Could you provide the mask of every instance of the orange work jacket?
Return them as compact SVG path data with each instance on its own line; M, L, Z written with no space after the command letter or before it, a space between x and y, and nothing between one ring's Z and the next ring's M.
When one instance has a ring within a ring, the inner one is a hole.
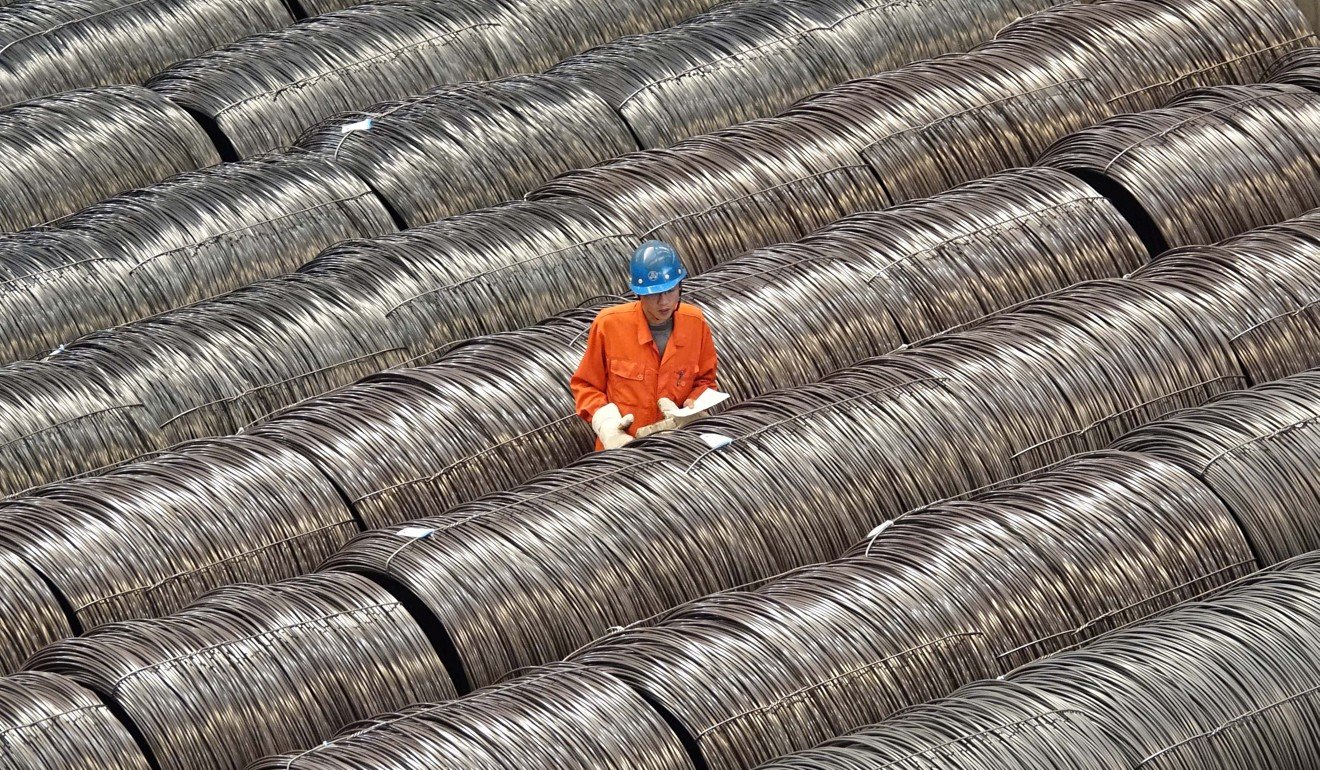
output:
M600 407L611 402L616 404L623 415L633 414L636 418L628 431L633 435L642 427L658 422L663 418L657 403L659 398L667 397L679 405L716 385L717 358L712 335L700 309L680 302L673 316L673 328L662 360L638 301L603 309L590 327L586 352L570 382L579 416L589 422Z

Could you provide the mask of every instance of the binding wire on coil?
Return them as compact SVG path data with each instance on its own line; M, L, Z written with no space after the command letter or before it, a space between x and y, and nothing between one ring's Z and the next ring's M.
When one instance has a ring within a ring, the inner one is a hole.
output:
M54 767L70 770L148 770L152 767L135 742L129 731L93 693L58 675L38 672L24 672L0 679L0 760L10 770L43 770Z
M973 679L993 677L1015 666L1203 593L1255 570L1255 561L1227 510L1188 474L1167 463L1113 452L1082 456L1000 491L903 515L844 559L788 573L749 593L721 593L679 609L654 625L612 635L575 656L575 661L601 667L632 684L684 727L704 766L725 770L749 767L875 721L909 705L938 697Z
M721 348L721 386L745 399L776 388L804 384L858 360L1077 281L1126 273L1141 263L1140 242L1108 203L1069 176L1050 169L1010 172L937 198L891 211L853 215L797 244L759 250L686 282L687 300L705 309ZM260 430L317 458L347 490L369 523L376 526L426 514L526 480L536 471L561 466L591 447L590 433L575 415L566 383L580 358L592 312L574 311L549 324L463 345L436 363L353 387L280 414ZM463 432L443 429L457 419L474 427ZM963 280L968 275L995 276L970 285ZM352 452L336 436L355 436ZM392 463L365 460L392 457Z
M0 73L0 104L10 104L79 88L141 82L168 66L255 33L289 25L294 20L281 0L186 0L180 3L157 0L24 0L0 5L0 52L6 65Z
M249 585L216 591L180 613L146 623L113 624L45 648L28 662L31 669L62 674L93 690L133 724L159 770L239 770L263 755L311 748L357 720L420 702L434 702L454 697L454 690L432 645L406 610L380 587L356 576L323 574L266 586Z
M189 172L144 189L103 201L48 229L26 231L0 238L0 284L6 360L36 356L84 335L191 304L300 267L327 246L355 237L367 237L394 231L389 213L363 183L344 171L312 158L283 156Z
M358 724L321 746L284 756L268 757L249 766L249 770L348 770L367 757L375 770L398 770L419 765L447 770L481 766L498 770L692 770L690 758L660 714L624 683L597 669L567 663L539 668L518 679L489 687L454 702L413 706L397 714L385 714Z
M1295 50L1280 58L1268 75L1269 81L1304 87L1312 91L1320 91L1320 47L1308 47Z
M329 161L368 182L410 228L519 197L564 171L588 167L638 149L635 141L617 115L594 93L567 80L539 75L523 75L480 83L443 86L406 101L375 105L368 111L335 116L312 128L298 140L297 147L325 155Z
M183 110L148 90L130 86L112 86L90 90L74 91L0 109L0 153L10 159L0 170L0 192L6 203L0 210L0 231L11 231L51 222L79 210L96 201L127 190L151 184L180 172L219 163L219 157L205 134ZM79 180L77 185L67 184L70 179Z
M71 635L73 631L57 597L40 574L21 558L7 550L0 549L0 617L4 618L0 626L0 676L17 671L31 653L57 640Z
M1065 139L1044 155L1040 163L1073 171L1116 201L1132 221L1139 223L1153 254L1177 246L1211 243L1258 226L1293 217L1320 204L1320 187L1312 183L1320 147L1315 138L1320 121L1320 97L1297 86L1258 85L1207 89L1189 92L1164 109L1117 117Z
M243 436L197 443L96 476L40 487L0 506L0 542L37 569L70 612L78 632L112 622L166 614L180 609L213 588L238 583L269 583L311 572L360 528L333 486L304 457L272 442ZM31 653L53 639L43 638L40 644L10 644L6 649Z

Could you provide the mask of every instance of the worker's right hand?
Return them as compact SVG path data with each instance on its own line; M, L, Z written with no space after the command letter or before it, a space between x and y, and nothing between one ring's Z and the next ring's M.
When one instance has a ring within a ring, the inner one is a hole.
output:
M613 403L608 403L598 409L592 418L591 424L604 449L615 449L623 446L634 440L626 431L634 422L634 415L622 415L618 406Z

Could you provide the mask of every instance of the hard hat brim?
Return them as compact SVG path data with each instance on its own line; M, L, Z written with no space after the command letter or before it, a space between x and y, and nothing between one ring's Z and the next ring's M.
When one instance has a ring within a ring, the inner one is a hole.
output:
M633 292L637 296L645 296L663 293L667 292L678 286L687 276L684 274L670 280L646 286L636 287Z

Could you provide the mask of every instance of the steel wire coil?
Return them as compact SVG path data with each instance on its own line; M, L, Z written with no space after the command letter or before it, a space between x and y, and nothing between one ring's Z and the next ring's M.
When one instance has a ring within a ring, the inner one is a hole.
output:
M1320 328L1320 294L1316 293L1314 277L1320 268L1320 212L1311 212L1277 225L1263 227L1212 247L1193 247L1169 251L1133 275L1137 278L1157 283L1169 291L1185 294L1188 301L1195 303L1221 322L1238 358L1253 383L1265 382L1320 365L1320 354L1312 344Z
M129 732L94 694L62 676L39 672L26 672L0 679L0 761L7 770L148 770L151 766Z
M902 2L798 0L773 4L744 2L723 6L670 29L618 40L561 62L549 74L584 85L615 106L644 146L659 147L734 124L779 113L801 98L837 84L936 55L966 50L990 37L1018 16L1052 5L1054 0L998 0L986 4L962 1Z
M1117 446L1167 459L1190 471L1225 501L1236 516L1262 563L1271 564L1320 548L1320 528L1315 524L1320 510L1320 492L1314 484L1315 469L1320 461L1320 372L1312 370L1246 391L1229 394L1198 408L1181 412L1132 432L1120 439Z
M1131 221L1139 222L1153 253L1177 246L1211 243L1252 228L1296 216L1320 204L1320 184L1316 183L1320 146L1315 139L1320 121L1320 97L1297 86L1271 84L1196 90L1177 99L1167 108L1115 118L1066 138L1042 156L1040 163L1071 170L1117 201Z
M238 769L261 756L310 748L357 720L417 703L445 700L455 693L434 648L410 614L381 587L356 576L321 574L267 586L248 585L216 591L185 610L156 620L106 625L86 635L49 646L30 659L29 668L65 675L99 694L135 730L155 767L164 770Z
M395 230L390 215L368 187L349 174L315 158L287 156L219 166L174 177L156 185L103 201L66 219L56 228L21 232L0 239L0 327L5 360L37 356L84 335L191 304L300 267L327 246L350 238L374 236Z
M563 657L618 625L637 621L709 592L758 581L795 567L836 557L878 519L998 482L1082 451L1104 447L1116 433L1240 385L1241 377L1224 340L1194 328L1184 309L1135 282L1101 281L1084 284L992 318L970 331L946 336L833 375L819 383L763 396L665 437L652 437L624 450L599 454L511 491L411 523L403 529L370 531L345 547L327 565L373 575L413 594L437 619L456 648L455 676L475 686L491 682L510 670ZM714 452L703 434L733 439Z
M422 766L446 770L479 767L506 770L692 770L692 761L662 717L626 684L599 670L568 663L540 668L519 679L480 690L467 697L449 703L418 705L396 714L379 715L358 724L323 745L294 754L266 758L249 766L249 770L322 770L360 768L365 761L377 770L400 770Z
M0 619L0 674L8 674L18 670L31 653L59 639L72 635L71 626L57 598L40 574L18 556L0 548Z
M148 90L131 86L115 86L70 92L0 109L0 152L7 160L0 169L0 186L6 204L0 207L0 231L11 231L51 222L117 193L154 183L180 172L219 163L215 149L197 124L182 110Z
M269 583L311 572L360 528L336 490L303 456L276 444L252 436L187 444L176 450L96 476L42 487L0 506L0 541L39 572L70 612L77 632L111 622L166 614L179 610L213 588L236 583ZM43 645L26 645L28 655Z
M291 25L294 18L281 0L186 0L177 3L154 0L21 0L0 5L0 51L6 66L0 70L0 104L10 104L79 88L141 82L168 66L255 33Z
M968 675L987 677L1208 590L1255 570L1255 560L1229 512L1189 474L1159 460L1110 452L1076 458L1020 484L964 502L939 505L903 516L847 558L775 579L755 593L726 593L698 601L652 627L617 633L583 651L575 660L601 667L632 684L682 726L704 765L711 768L747 768L875 721L903 707L949 693Z
M292 27L256 35L173 66L150 80L147 85L201 117L230 156L245 157L290 146L300 134L329 116L419 94L440 84L488 79L544 69L564 56L625 33L650 29L709 6L708 0L642 0L605 4L576 0L560 0L531 4L492 0L409 0L405 2L364 3L342 11L316 16Z
M1304 87L1312 91L1320 91L1320 47L1308 47L1292 51L1279 59L1269 73L1267 79L1271 81Z
M330 163L352 172L379 193L404 224L413 227L517 198L562 172L590 166L638 149L628 129L604 101L590 91L564 79L538 75L525 75L487 82L444 86L409 100L375 105L368 111L335 116L315 126L298 140L297 147L325 155Z
M721 383L741 398L814 380L841 366L1071 283L1128 272L1142 261L1140 242L1108 203L1067 175L1038 169L1010 172L941 196L892 210L851 216L795 245L760 250L688 281L688 299L705 308L722 351ZM574 311L551 324L464 345L433 365L377 379L284 412L259 430L315 458L355 501L362 516L375 527L425 514L525 481L536 471L560 466L591 448L590 432L575 417L566 382L582 352L591 312ZM418 324L436 327L447 317L491 321L461 306ZM466 328L435 345L485 330ZM568 280L590 280L569 272Z

